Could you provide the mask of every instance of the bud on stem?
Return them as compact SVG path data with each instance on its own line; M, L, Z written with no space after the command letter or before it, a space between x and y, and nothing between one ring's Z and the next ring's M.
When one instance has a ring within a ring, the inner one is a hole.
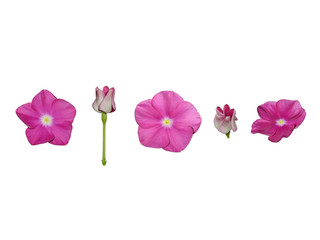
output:
M101 119L103 123L103 146L102 161L102 165L105 166L107 161L106 162L105 146L106 145L105 141L106 129L107 115L106 113L102 113L101 115Z

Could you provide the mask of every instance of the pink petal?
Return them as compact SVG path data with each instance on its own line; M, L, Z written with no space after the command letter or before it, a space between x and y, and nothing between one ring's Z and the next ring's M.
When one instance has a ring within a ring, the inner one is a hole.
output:
M221 119L216 116L214 119L214 124L216 128L217 128L219 132L226 134L229 132L230 132L231 128L231 124L230 117L227 117L223 119Z
M51 108L51 112L50 112L53 119L53 125L59 124L63 125L67 125L72 124L73 121L76 114L76 110L73 105L66 101L62 99L57 99L53 101Z
M111 88L105 96L102 101L100 105L99 106L99 111L106 113L110 113L116 110L114 101L115 89L113 88Z
M234 132L237 131L237 126L235 121L237 120L236 113L236 112L233 108L232 111L231 124L231 128Z
M25 123L28 127L32 128L37 126L40 122L40 118L39 113L34 110L31 105L31 103L27 103L17 108L16 113L17 115L23 123Z
M299 101L285 100L279 100L276 106L279 113L281 117L285 119L285 120L289 120L298 118L302 115L301 111L304 110L301 105Z
M273 101L269 101L259 106L257 110L260 117L265 120L274 121L279 119L280 117L279 113L278 113L276 105L277 103Z
M168 145L169 144L169 140L167 131L165 127L160 126L156 126L149 128L146 129L139 126L138 130L138 134L139 138L141 144L147 147L158 148L162 148Z
M160 126L162 125L161 121L163 118L159 112L155 110L155 109L152 104L152 100L150 99L148 99L138 104L135 110L135 119L139 126L141 126L143 128L150 128L156 126Z
M102 101L105 95L104 92L97 87L96 88L96 98L92 105L93 109L98 112L100 113L101 111L100 112L98 108Z
M192 127L194 134L198 130L201 124L201 119L200 115L197 111L196 109L191 103L184 101L179 104L176 108L174 115L172 116L173 120L173 124L176 126L187 126Z
M178 94L172 91L162 91L155 95L152 100L152 103L155 109L163 116L172 118L172 117L175 113L177 107L180 103L184 101Z
M115 94L115 90L116 89L112 88L113 92L112 99L112 111L110 112L114 112L116 109L115 101L114 100Z
M278 126L275 133L271 136L270 135L268 139L273 142L278 142L284 137L289 137L294 129L294 126L290 125L286 125L282 126Z
M35 145L45 143L53 140L54 138L54 136L52 132L51 133L51 128L45 127L41 125L38 125L34 128L27 128L26 133L27 138L29 142L31 145Z
M40 115L45 114L49 112L52 104L53 102L56 98L50 91L46 90L43 90L37 94L33 99L31 104L33 109L40 113Z
M64 123L65 124L54 124L51 128L53 135L54 133L54 138L50 143L54 145L67 145L70 139L72 130L72 126L73 125Z
M191 139L193 135L193 130L191 127L173 126L175 127L167 128L170 144L165 147L163 147L163 149L168 151L175 152L180 152L185 149L191 140Z
M252 125L252 129L251 131L253 134L258 133L264 134L270 136L274 134L277 128L275 124L275 122L273 122L261 119L257 119Z

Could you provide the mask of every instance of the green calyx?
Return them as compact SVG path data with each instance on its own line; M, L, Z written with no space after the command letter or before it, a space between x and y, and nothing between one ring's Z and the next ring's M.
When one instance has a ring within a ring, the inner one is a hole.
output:
M230 130L226 135L229 140L230 137Z

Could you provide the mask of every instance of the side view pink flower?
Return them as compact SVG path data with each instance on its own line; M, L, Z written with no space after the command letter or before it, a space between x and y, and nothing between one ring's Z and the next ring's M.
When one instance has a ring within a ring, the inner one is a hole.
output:
M228 139L230 136L230 131L233 130L234 132L237 131L237 126L235 122L237 120L238 120L236 116L236 112L235 110L230 108L228 104L226 104L222 110L220 107L217 107L216 110L216 115L214 119L214 124L218 131L226 135Z
M278 142L284 137L289 137L294 129L299 127L304 120L306 115L305 108L304 110L298 101L286 100L279 100L278 102L270 101L263 104L258 107L258 113L261 118L257 120L253 123L251 133L259 133L263 134L268 135L271 142Z
M185 149L189 143L194 133L199 129L201 122L201 118L195 107L189 102L185 101L176 93L172 91L162 91L157 94L151 99L145 100L138 104L135 110L135 119L139 126L138 131L139 140L141 144L147 147L158 148L162 148L165 150L175 152L179 152Z
M76 114L76 110L73 105L66 101L62 99L57 99L50 91L46 90L41 90L33 99L31 103L27 103L17 108L16 113L19 118L28 126L26 133L27 138L31 145L35 145L44 143L48 142L55 145L67 145L71 136L72 129L72 125L74 118Z
M115 89L113 87L109 89L106 85L105 87L104 85L103 90L100 90L97 86L96 89L96 98L92 105L93 109L98 112L101 113L110 113L115 111L116 110L116 106L114 100L115 93Z

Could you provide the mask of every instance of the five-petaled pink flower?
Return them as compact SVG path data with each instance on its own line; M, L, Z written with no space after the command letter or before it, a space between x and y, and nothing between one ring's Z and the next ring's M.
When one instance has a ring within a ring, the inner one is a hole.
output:
M41 90L33 99L31 103L27 103L17 108L16 112L18 116L28 127L26 131L26 135L28 140L30 144L35 145L44 143L48 142L55 145L67 145L71 136L72 129L72 125L74 118L76 114L76 110L73 105L66 101L62 99L57 99L52 93L47 90Z
M138 130L138 134L141 144L147 147L162 148L168 151L179 152L185 149L189 143L194 133L199 129L201 122L201 118L195 107L190 103L184 100L176 93L172 91L162 91L157 94L151 99L146 100L138 104L135 110L135 119L139 126Z
M263 104L259 106L257 110L259 115L262 119L258 119L253 123L251 132L264 134L269 136L269 140L273 142L278 142L284 137L289 137L294 129L298 127L305 119L306 113L298 101L286 100L279 100L278 102L270 101Z
M225 104L223 110L219 107L216 108L216 115L214 119L214 124L217 129L222 133L227 135L228 139L230 135L230 131L233 130L234 132L237 130L237 126L235 122L237 120L238 120L236 116L236 112L234 109L230 109L229 105L227 104Z
M116 106L114 100L115 93L115 89L113 87L109 89L106 85L104 88L103 86L103 90L100 90L97 86L96 89L96 98L92 105L93 109L98 112L101 113L110 113L115 111L116 110Z

